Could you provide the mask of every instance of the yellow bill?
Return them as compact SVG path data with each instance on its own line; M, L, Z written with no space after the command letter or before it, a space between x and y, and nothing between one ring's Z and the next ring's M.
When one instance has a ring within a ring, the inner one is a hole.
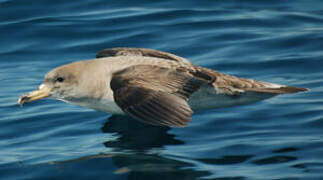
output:
M49 88L43 84L41 85L40 85L38 90L30 92L31 93L21 95L18 100L18 103L21 108L25 102L26 103L38 100L44 98L48 97L50 94L50 88Z

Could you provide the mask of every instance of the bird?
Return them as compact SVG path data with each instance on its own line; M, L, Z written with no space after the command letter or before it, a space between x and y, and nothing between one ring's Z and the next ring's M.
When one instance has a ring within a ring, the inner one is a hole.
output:
M45 78L37 90L21 95L18 100L19 105L45 98L54 98L72 104L112 114L127 115L138 121L155 126L184 127L191 119L193 112L212 109L252 103L278 95L308 91L310 89L265 82L252 79L248 79L226 74L204 67L198 66L186 59L173 54L152 49L138 48L108 48L98 52L95 59L77 61L57 67L46 74Z

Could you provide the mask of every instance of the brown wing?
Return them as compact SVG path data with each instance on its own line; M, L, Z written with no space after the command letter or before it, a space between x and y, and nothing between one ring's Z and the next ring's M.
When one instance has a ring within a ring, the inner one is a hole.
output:
M228 94L233 94L245 92L255 92L264 93L277 94L294 93L303 91L307 91L309 89L303 88L295 87L276 84L250 79L239 78L234 76L226 75L227 74L218 73L216 77L218 78L216 80L213 84L214 86Z
M111 49L106 49L102 50L97 53L96 58L108 57L119 56L143 56L150 57L161 58L173 61L188 63L190 64L191 63L187 60L181 57L177 56L173 54L155 50L151 49L141 48L109 48Z
M188 123L192 115L192 111L187 102L189 96L205 83L204 81L196 79L186 74L169 69L150 65L137 65L118 72L113 75L110 86L114 93L114 97L115 101L122 110L139 121L154 125L175 126L179 127L184 126Z
M282 85L265 82L260 81L251 79L240 78L235 76L225 74L205 68L197 66L193 75L198 78L198 77L202 77L206 80L209 79L213 86L217 89L218 93L224 93L228 95L235 95L240 94L246 92L250 92L269 93L274 95L276 94L295 93L304 91L308 91L308 89L306 88L302 88Z

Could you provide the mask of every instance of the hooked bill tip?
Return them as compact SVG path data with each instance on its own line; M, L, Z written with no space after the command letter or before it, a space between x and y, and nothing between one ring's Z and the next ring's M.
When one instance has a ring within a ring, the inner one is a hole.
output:
M22 107L25 102L29 99L30 99L27 95L23 95L19 97L18 102L19 106Z

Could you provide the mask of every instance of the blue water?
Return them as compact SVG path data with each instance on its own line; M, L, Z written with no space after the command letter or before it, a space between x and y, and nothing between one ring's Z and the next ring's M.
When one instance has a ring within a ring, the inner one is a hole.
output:
M134 180L197 179L240 180L245 179L266 180L323 179L323 4L322 0L284 1L279 0L209 1L115 1L91 0L84 1L42 0L0 0L0 138L0 179L8 180L29 179L128 179ZM114 47L144 47L170 52L189 59L196 64L212 68L225 73L277 83L310 88L310 92L279 96L253 104L194 113L191 123L186 128L170 128L147 126L127 117L112 117L108 114L98 112L53 100L44 100L29 104L22 108L18 107L17 100L20 95L36 88L41 82L46 72L57 66L77 60L94 58L99 50Z

